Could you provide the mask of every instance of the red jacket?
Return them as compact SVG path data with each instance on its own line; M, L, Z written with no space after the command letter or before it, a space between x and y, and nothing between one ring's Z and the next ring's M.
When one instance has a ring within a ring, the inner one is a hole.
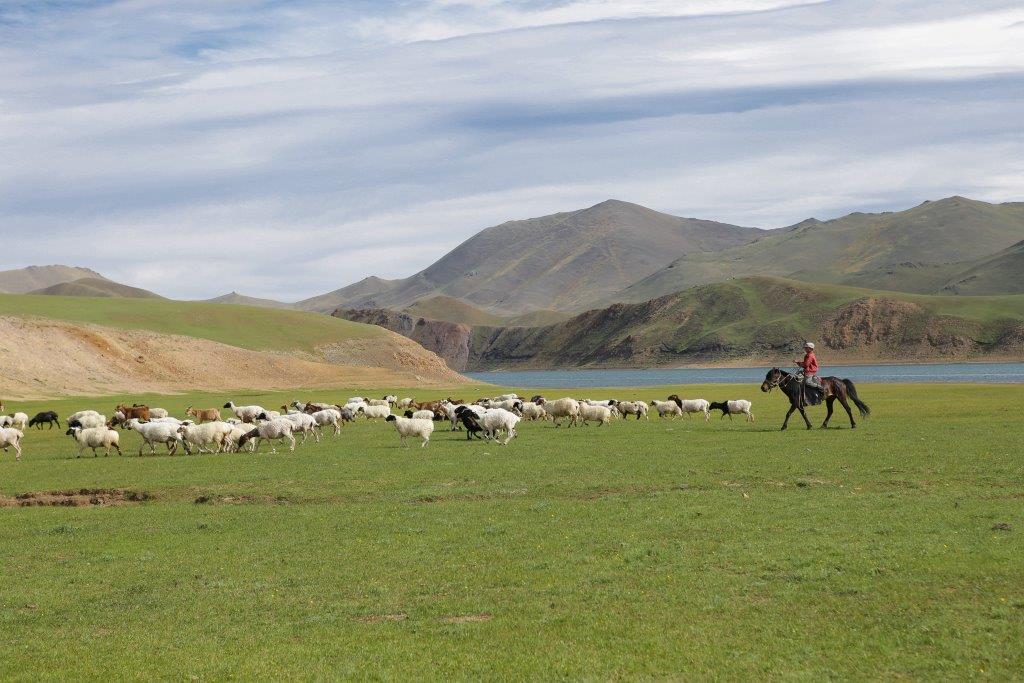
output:
M803 360L797 364L804 369L805 374L811 375L816 374L819 368L815 354L813 350L808 350Z

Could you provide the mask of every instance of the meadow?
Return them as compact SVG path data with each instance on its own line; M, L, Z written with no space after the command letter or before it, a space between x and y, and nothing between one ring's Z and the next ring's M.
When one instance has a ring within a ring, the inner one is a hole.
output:
M261 679L302 678L563 678L1014 679L1024 673L1024 474L1020 412L1024 386L864 385L858 388L875 413L852 432L842 414L828 431L777 431L788 404L751 386L691 386L584 392L592 398L750 398L757 422L718 418L614 422L611 426L555 429L549 423L526 423L509 447L472 441L439 425L428 449L402 449L390 424L360 421L318 445L309 442L294 452L136 457L137 435L122 434L125 457L74 458L75 445L61 430L28 432L22 462L0 452L0 494L116 487L147 494L147 501L110 507L0 507L0 679L128 678ZM226 399L275 407L294 398L343 400L355 391L136 396L10 404L7 411L52 408L64 415L89 406L108 413L118 399L145 400L181 416L186 405L222 405ZM473 399L481 388L448 391L386 390L423 399L451 394ZM547 397L582 393L545 390Z

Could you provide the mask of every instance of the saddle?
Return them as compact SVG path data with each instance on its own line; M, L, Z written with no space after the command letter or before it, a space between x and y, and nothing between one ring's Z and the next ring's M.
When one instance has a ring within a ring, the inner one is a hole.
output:
M815 375L807 376L803 373L799 373L796 378L800 381L802 405L815 406L821 404L824 398L825 390L819 378Z

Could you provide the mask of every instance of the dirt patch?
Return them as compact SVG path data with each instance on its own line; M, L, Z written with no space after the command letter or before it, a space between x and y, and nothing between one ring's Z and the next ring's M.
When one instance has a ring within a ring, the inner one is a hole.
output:
M375 623L404 621L409 618L407 614L403 613L392 613L394 614L372 615L366 615L355 618L357 622L364 623Z
M1005 531L1012 531L1012 526L1008 523L1004 522L1000 522L992 526L992 530Z
M441 359L404 337L390 332L370 340L354 340L323 347L316 353L285 353L249 350L199 338L44 319L0 316L0 358L9 359L0 378L0 395L9 398L31 399L71 395L94 395L254 389L274 390L295 387L363 387L420 385L453 386L469 381L448 368Z
M12 497L0 496L0 507L26 507L43 506L66 507L111 507L145 502L153 499L152 495L146 492L117 489L93 489L84 488L74 491L31 492L19 494Z
M475 623L486 622L492 620L492 615L488 613L480 613L482 614L456 615L443 617L439 620L445 623Z

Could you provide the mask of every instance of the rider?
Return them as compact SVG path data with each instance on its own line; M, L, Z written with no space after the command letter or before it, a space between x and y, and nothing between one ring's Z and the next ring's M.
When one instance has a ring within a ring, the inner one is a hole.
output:
M803 376L803 381L809 386L820 388L821 386L816 376L819 368L815 352L815 346L813 342L807 341L804 345L805 354L803 359L794 361L797 366L801 368L801 373Z

